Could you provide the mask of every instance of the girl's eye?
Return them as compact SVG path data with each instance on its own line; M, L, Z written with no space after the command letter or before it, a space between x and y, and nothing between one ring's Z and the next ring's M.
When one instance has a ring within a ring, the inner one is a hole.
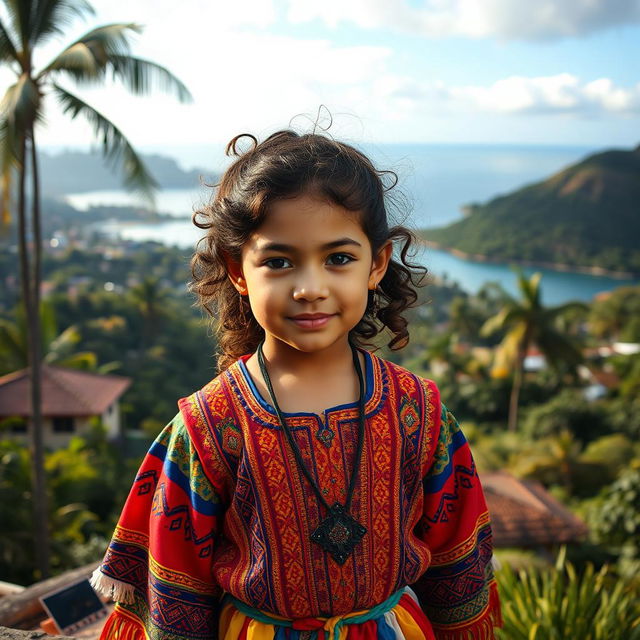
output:
M292 266L288 259L282 258L272 258L265 261L263 264L271 269L277 270L286 268Z
M352 256L342 253L338 253L336 254L332 254L327 260L329 264L334 265L344 265L354 260Z

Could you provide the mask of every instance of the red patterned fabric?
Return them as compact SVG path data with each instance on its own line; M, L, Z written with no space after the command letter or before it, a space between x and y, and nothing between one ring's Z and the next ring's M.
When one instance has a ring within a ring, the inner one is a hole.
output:
M257 392L242 359L194 395L179 401L180 413L161 435L143 463L100 571L108 579L131 586L132 602L120 602L118 609L137 621L148 637L211 638L215 631L215 598L221 590L263 612L293 620L338 615L373 608L407 585L414 585L438 638L464 638L467 631L479 630L477 637L493 637L493 625L499 623L499 605L491 570L491 536L486 505L468 446L454 418L441 403L436 385L365 351L367 389L365 439L359 480L350 512L368 531L342 567L308 537L325 515L299 470L272 408ZM357 433L357 403L328 408L323 419L313 414L285 414L303 456L329 503L343 502L353 465Z

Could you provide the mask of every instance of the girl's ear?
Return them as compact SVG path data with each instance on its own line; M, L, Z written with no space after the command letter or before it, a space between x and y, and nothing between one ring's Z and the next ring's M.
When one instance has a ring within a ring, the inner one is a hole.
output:
M373 260L368 283L368 287L371 291L375 289L383 278L385 274L392 256L393 248L393 243L389 240L381 247L373 258Z
M228 276L233 285L240 294L241 295L247 295L247 287L240 263L232 258L227 254L225 254L225 263Z

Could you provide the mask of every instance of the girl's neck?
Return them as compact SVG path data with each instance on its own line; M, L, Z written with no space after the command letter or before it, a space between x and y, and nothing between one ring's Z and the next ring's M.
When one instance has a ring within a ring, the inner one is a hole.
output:
M301 381L316 382L339 372L353 371L353 360L352 349L347 336L324 349L313 352L303 352L267 335L263 347L263 353L272 377L282 378L291 376Z
M359 399L359 385L353 362L352 349L346 337L344 342L318 352L307 353L299 351L281 343L274 344L267 339L263 348L266 365L279 405L283 411L291 413L305 412L315 413L322 416L327 408L354 402ZM246 361L246 366L262 397L269 399L269 393L261 373L256 353ZM365 368L364 355L359 353L361 371Z

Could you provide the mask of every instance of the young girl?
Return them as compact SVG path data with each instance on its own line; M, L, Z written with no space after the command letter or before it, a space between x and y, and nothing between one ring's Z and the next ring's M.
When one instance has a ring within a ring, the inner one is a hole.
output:
M180 410L152 446L139 471L104 560L92 579L94 586L118 602L101 638L231 640L363 640L492 638L500 620L498 596L491 568L491 533L486 505L469 447L454 417L441 402L436 385L362 348L383 329L393 349L408 342L407 322L401 315L417 298L415 289L424 271L406 259L414 237L404 227L388 227L382 175L360 151L321 135L278 132L243 153L237 151L238 136L226 150L239 157L225 173L212 204L199 214L197 225L208 232L193 259L194 289L218 326L220 375L200 390L179 402Z

